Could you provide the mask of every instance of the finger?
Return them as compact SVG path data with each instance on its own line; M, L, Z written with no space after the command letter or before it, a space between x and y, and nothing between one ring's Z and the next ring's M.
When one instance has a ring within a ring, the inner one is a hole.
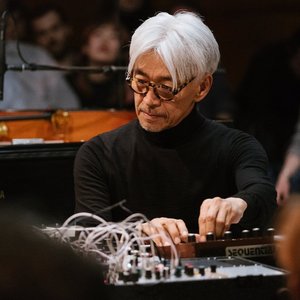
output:
M206 235L199 235L199 241L202 242L206 242Z
M160 247L163 245L163 241L159 232L160 231L157 226L153 225L153 223L149 222L142 224L142 231L153 240L156 245Z
M223 235L224 235L225 231L229 230L232 223L234 222L232 222L232 218L231 214L233 213L229 213L226 215L225 224Z
M201 242L201 238L199 234L193 234L195 235L196 243Z
M227 220L227 216L231 214L230 213L227 208L225 208L224 206L220 208L217 215L215 225L215 232L216 238L218 238L222 237L225 231L225 225Z
M209 201L212 199L205 199L200 207L200 211L198 220L199 230L199 234L201 238L201 239L205 238L206 234L206 219L207 213L209 206Z
M175 221L171 220L173 221L169 221L163 225L165 230L167 231L171 238L174 244L179 244L181 242L180 233L177 226Z
M167 231L171 238L173 242L173 243L177 244L181 242L182 241L187 241L188 231L186 226L183 220L179 219L165 219L163 225L162 225L166 231Z
M156 218L152 220L151 223L156 230L156 234L160 234L159 238L158 238L161 244L161 246L169 246L172 241L172 239L169 232L168 225L166 224L171 224L170 219L164 218ZM170 230L172 230L171 228Z
M219 212L220 208L219 204L215 203L212 206L211 204L207 212L206 219L206 223L205 221L206 227L206 233L211 232L215 234L216 234L216 219Z
M184 221L180 219L178 219L177 221L176 219L176 224L179 232L181 241L187 242L188 234L188 230Z

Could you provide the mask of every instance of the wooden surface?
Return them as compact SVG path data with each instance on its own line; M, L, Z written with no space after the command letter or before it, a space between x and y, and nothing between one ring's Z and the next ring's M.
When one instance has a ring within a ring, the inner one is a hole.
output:
M58 141L69 142L76 142L85 141L98 134L114 129L127 123L136 117L135 112L133 111L93 110L95 111L60 111L52 112L36 111L0 111L0 140L9 142L13 139L27 139L40 138L50 142ZM37 119L21 120L1 120L1 118L14 117L30 118L32 116ZM40 116L41 118L46 115L46 119L38 119ZM47 112L50 116L47 117Z

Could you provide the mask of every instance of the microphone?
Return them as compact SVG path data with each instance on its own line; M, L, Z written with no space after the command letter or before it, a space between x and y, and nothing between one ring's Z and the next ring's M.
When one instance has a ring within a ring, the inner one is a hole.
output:
M5 49L5 36L6 22L6 18L8 11L4 11L1 16L0 27L0 100L3 100L4 92L4 77L6 70L6 59L5 54L6 56Z

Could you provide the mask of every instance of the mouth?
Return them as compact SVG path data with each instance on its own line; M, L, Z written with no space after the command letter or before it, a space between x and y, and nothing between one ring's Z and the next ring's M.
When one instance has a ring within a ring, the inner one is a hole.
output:
M96 50L99 52L109 52L109 48L104 46L100 47Z
M153 119L160 118L163 116L160 114L148 112L142 110L141 112L145 117Z

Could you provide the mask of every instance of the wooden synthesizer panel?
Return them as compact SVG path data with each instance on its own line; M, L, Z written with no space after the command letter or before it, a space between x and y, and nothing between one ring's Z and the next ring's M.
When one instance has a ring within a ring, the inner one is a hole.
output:
M242 257L266 264L271 265L275 265L275 257L274 259L275 245L274 241L275 239L274 230L271 228L266 231L263 235L257 227L251 230L244 230L238 238L232 237L230 232L226 232L222 239L215 239L212 234L208 234L206 242L197 242L194 234L190 234L187 243L181 243L176 246L179 257L184 258L209 257L218 257L222 256L233 257ZM161 257L170 258L171 254L171 250L169 246L164 247L158 247L158 252Z

